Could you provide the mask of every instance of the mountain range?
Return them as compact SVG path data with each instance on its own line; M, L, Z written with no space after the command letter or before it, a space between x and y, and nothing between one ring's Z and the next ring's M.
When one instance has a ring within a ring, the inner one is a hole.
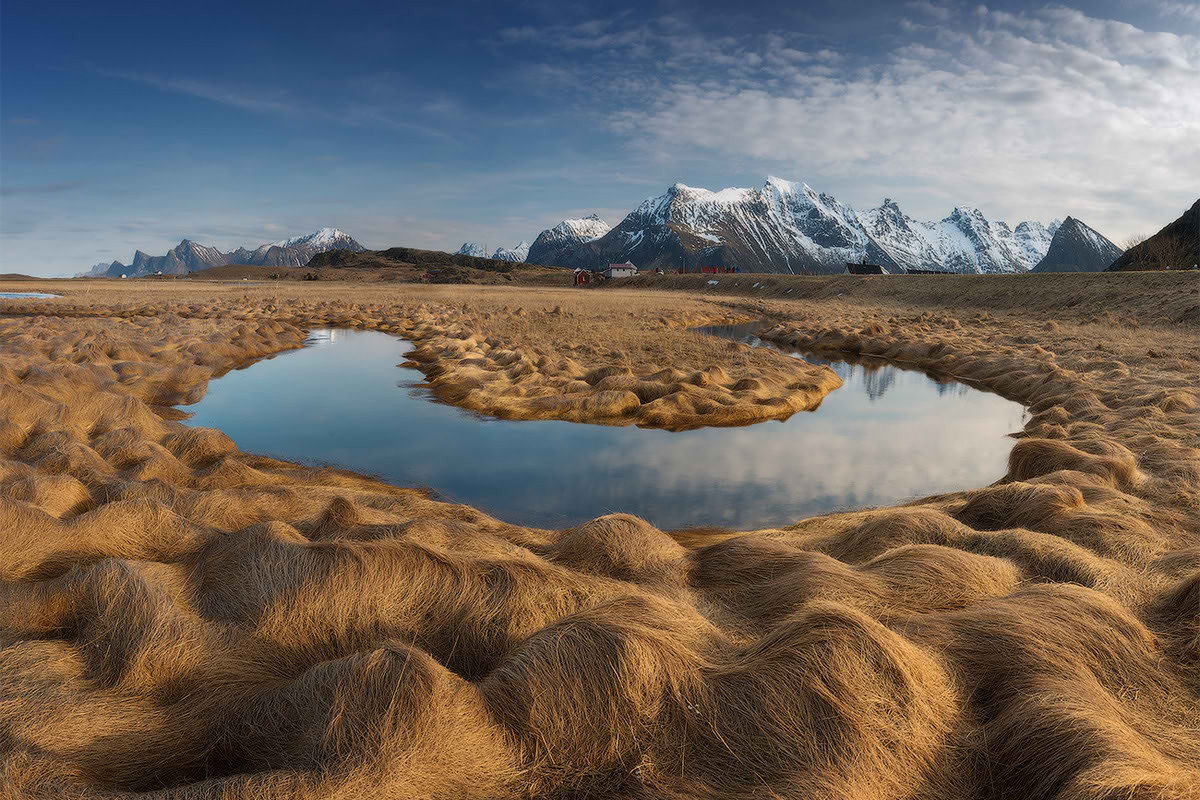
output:
M511 248L499 247L490 255L476 242L465 242L455 254L548 266L595 269L610 263L631 262L642 268L694 269L700 266L735 266L745 272L836 274L852 262L876 264L893 273L928 270L962 273L1014 273L1105 269L1123 251L1080 220L1024 221L1014 225L988 219L977 208L959 207L938 221L922 221L906 215L895 200L885 198L880 205L860 211L802 183L769 177L761 187L709 190L676 183L660 195L646 199L613 228L596 215L566 220ZM231 263L267 266L305 266L315 254L340 249L361 253L365 248L347 234L335 228L324 228L312 234L226 253L187 239L161 257L137 251L131 264L98 264L87 274L112 277L183 273Z
M453 254L458 255L465 255L473 257L486 258L515 262L526 262L531 244L523 240L512 248L498 247L490 257L483 246L475 242L466 242Z
M311 257L317 253L338 249L360 252L366 249L348 234L336 228L326 227L310 234L258 246L252 250L243 247L227 252L186 239L162 256L151 256L140 250L136 251L129 266L117 261L95 265L86 275L98 277L136 277L156 274L177 275L232 263L259 266L297 267L306 265Z
M529 262L547 265L593 268L605 263L631 261L641 267L692 268L702 265L738 266L742 271L827 274L843 272L847 262L870 262L896 273L917 269L970 273L1024 273L1043 260L1060 223L1022 222L1013 227L1001 221L989 221L978 209L959 207L939 222L920 221L906 215L895 201L886 198L880 206L860 212L802 183L771 177L760 187L711 191L676 183L661 195L647 199L611 230L572 242L562 235L570 231L570 220L541 233L530 249Z
M1056 231L1046 254L1033 268L1031 272L1102 272L1122 254L1122 249L1087 225L1069 215Z

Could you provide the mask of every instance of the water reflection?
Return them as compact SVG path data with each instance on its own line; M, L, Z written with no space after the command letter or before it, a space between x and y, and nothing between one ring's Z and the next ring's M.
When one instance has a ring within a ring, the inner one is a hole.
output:
M633 512L664 528L714 524L743 528L783 524L830 510L889 504L923 495L988 484L1003 475L1011 440L1005 435L1021 428L1023 409L1019 405L960 384L940 384L919 372L836 362L829 364L846 382L815 411L747 427L672 432L548 421L503 422L430 401L418 371L396 367L409 344L379 332L327 331L316 333L307 348L279 355L212 382L190 423L222 428L244 449L294 460L327 462L377 475L400 485L421 485L515 523L561 528L612 511Z
M60 297L62 295L38 292L0 292L0 299L44 299Z
M816 354L789 348L759 338L755 333L764 326L757 322L738 325L705 326L694 329L698 333L739 341L753 346L766 348L817 365L829 366L846 383L861 383L869 399L874 401L882 398L894 384L897 374L905 371L884 359L863 356L850 360L831 360ZM955 396L962 397L975 390L959 381L924 373L940 397Z

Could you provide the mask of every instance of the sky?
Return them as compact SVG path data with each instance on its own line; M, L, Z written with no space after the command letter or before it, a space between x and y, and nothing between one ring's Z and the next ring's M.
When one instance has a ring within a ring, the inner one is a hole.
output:
M1115 241L1160 229L1200 197L1200 0L1104 0L1058 4L1006 0L985 5L947 0L608 3L563 1L418 3L89 2L6 0L0 6L0 272L66 276L115 259L128 263L135 249L159 255L186 237L224 249L260 244L336 225L371 249L397 245L453 250L466 240L510 247L565 218L597 213L614 226L634 206L677 182L710 188L761 185L769 174L804 182L862 210L890 196L912 217L938 220L960 205L1012 223L1075 216Z

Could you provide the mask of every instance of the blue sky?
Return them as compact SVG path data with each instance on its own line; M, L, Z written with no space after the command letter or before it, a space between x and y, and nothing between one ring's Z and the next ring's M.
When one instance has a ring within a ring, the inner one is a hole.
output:
M5 1L0 29L0 270L47 275L76 273L99 261L129 260L136 247L158 255L186 236L224 248L256 244L334 224L372 248L398 244L451 250L467 239L508 247L565 217L597 212L613 225L633 206L677 181L710 188L760 184L768 173L803 181L861 209L892 196L912 216L938 219L960 204L1012 222L1075 215L1115 240L1158 229L1200 196L1200 1L1122 0L1082 3L833 2L491 3L114 3Z

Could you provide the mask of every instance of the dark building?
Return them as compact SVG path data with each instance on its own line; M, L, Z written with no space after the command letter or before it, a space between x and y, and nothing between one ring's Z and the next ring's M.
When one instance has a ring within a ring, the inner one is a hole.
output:
M874 264L860 263L846 263L846 273L858 275L883 275L890 274L882 266Z

